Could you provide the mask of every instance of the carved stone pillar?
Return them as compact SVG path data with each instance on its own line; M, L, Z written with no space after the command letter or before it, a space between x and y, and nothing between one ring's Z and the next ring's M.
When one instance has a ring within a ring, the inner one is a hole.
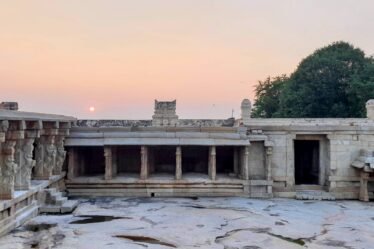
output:
M209 178L212 180L216 180L216 148L215 146L211 146L209 149L209 155L208 170Z
M146 180L148 177L148 147L146 146L141 146L141 166L140 179L142 180Z
M16 154L18 154L16 157L16 162L19 166L18 171L15 178L15 190L26 190L30 189L31 185L31 177L32 169L35 165L35 160L33 160L33 155L34 145L33 145L35 138L24 138L26 139L17 141L16 150Z
M245 180L249 180L249 161L248 163L249 155L249 146L245 146L242 150L242 167L241 171L242 179Z
M116 177L118 173L118 148L116 147L112 147L112 177Z
M35 168L35 173L34 178L37 179L41 180L45 180L49 179L52 175L53 169L55 167L56 161L56 155L57 153L55 143L55 136L51 135L47 135L47 136L44 135L35 141L38 143L35 149L35 157L36 161Z
M360 183L360 187L359 200L367 202L369 201L368 186L368 182L370 174L367 172L361 171Z
M177 146L176 151L176 164L175 179L178 180L182 179L182 151L181 146Z
M14 194L14 182L15 176L17 169L17 165L14 160L15 149L16 141L14 140L6 140L5 142L1 144L1 158L0 162L1 166L0 189L0 198L1 200L12 199Z
M75 148L69 148L68 151L68 172L67 176L69 180L73 180L74 178L78 176L78 172L79 172L77 161L78 161L78 157L77 152Z
M42 123L43 127L40 138L36 139L35 158L36 161L34 173L34 179L43 180L48 180L52 176L56 163L57 148L56 147L56 137L58 134L59 122L51 122L47 121Z
M47 136L46 139L45 149L44 166L44 175L45 179L49 179L53 174L53 168L55 167L56 163L56 156L57 152L55 144L55 136Z
M105 174L104 179L107 180L111 180L113 177L113 166L112 147L106 146L104 148L105 166Z
M267 181L271 181L272 179L272 173L271 169L272 159L272 147L265 147L266 149L265 161L266 165L266 172L265 170L266 175L266 179ZM267 187L267 193L270 194L272 193L272 187L273 186L269 185Z
M5 142L1 143L0 154L0 170L1 168L0 177L0 199L12 199L14 194L14 185L16 173L19 171L19 165L16 163L15 158L16 144L18 143L17 150L18 148L17 159L20 160L21 156L22 144L24 137L25 121L11 121L4 125L8 125L7 130L5 134ZM1 128L3 131L4 127Z
M62 169L66 156L66 152L64 146L64 141L65 137L63 136L56 136L55 143L56 141L56 159L55 166L52 171L53 175L59 175L62 173Z
M238 148L236 147L234 147L233 163L234 169L234 173L237 177L239 174L239 157Z

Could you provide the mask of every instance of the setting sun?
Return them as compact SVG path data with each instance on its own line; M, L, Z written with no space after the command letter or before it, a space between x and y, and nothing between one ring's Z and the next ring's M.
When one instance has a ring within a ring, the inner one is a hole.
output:
M95 107L91 106L89 109L90 112L94 112L95 111Z

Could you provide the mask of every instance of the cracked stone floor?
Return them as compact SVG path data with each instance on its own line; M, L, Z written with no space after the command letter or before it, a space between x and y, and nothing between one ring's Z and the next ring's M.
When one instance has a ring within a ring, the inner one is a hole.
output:
M227 249L312 248L374 248L374 203L364 203L356 201L302 201L287 199L277 199L263 200L243 198L99 198L95 199L80 199L81 203L74 213L69 215L41 215L33 219L25 225L0 239L0 248L12 249L17 248L85 248L89 249L116 248L151 248L223 248Z

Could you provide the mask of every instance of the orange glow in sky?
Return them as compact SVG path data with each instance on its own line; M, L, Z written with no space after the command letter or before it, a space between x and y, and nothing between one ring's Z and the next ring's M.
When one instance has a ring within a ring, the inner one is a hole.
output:
M180 118L229 118L234 108L234 116L238 117L241 100L247 98L254 100L254 85L260 80L285 73L289 74L296 68L301 59L313 52L317 48L339 40L345 40L361 48L369 55L374 54L374 35L372 31L374 2L370 0L355 1L351 0L297 0L272 1L254 0L239 0L235 1L205 0L198 1L152 0L124 1L115 0L59 1L39 0L27 1L14 0L0 2L0 101L18 101L21 110L63 114L84 118L151 119L154 100L177 100L177 113ZM93 102L97 110L89 109Z

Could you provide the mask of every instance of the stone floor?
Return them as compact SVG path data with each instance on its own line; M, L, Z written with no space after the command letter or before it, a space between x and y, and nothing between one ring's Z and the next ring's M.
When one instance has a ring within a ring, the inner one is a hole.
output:
M112 198L100 198L96 199L81 199L81 203L73 215L42 215L35 218L23 227L0 239L0 248L85 248L89 249L114 248L224 248L230 249L291 248L374 248L374 203L365 203L354 201L303 201L284 199L261 200L241 198Z

